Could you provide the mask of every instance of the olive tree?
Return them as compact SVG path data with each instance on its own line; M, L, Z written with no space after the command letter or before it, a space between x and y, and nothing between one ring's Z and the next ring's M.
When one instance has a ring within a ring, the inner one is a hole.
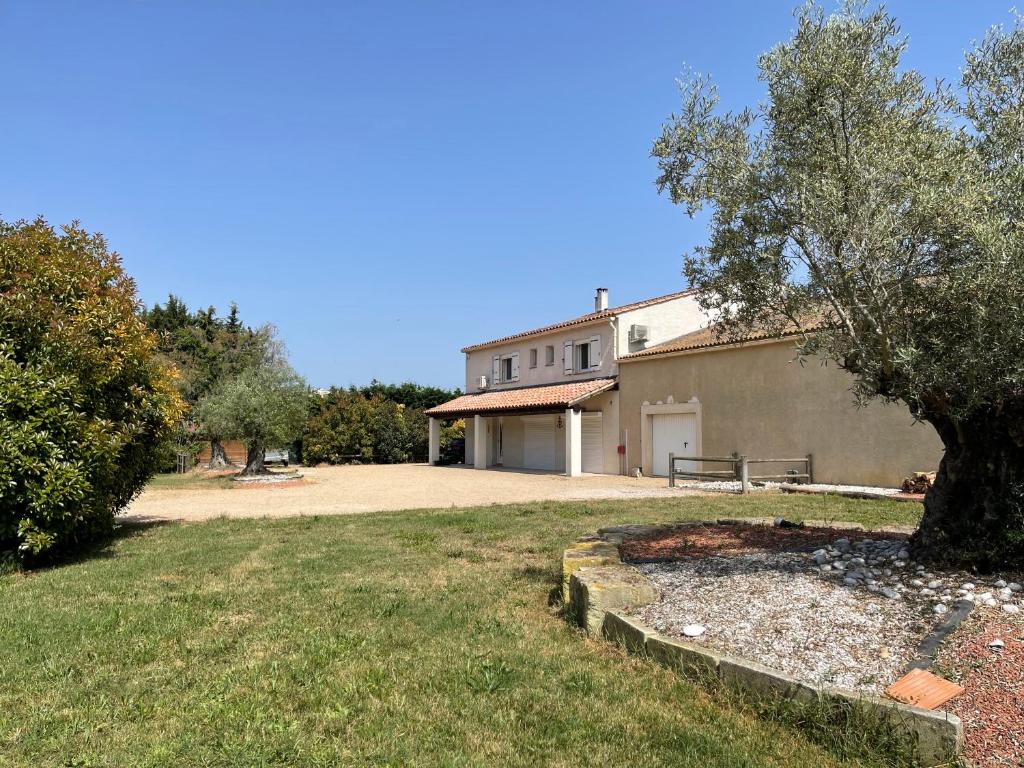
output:
M155 339L138 316L135 286L101 236L88 233L75 223L58 230L41 219L9 223L0 220L0 551L14 551L21 562L57 557L110 532L114 517L141 490L156 468L160 447L180 417L183 406L174 388L173 371L159 360Z
M308 387L301 377L278 355L274 355L221 382L198 403L197 415L205 430L210 433L245 441L247 448L246 465L242 471L243 476L265 473L264 454L266 448L288 444L299 437L304 426L308 407Z
M794 36L759 58L759 73L767 91L763 105L738 112L721 111L716 90L708 78L696 77L682 85L682 109L668 119L652 150L659 163L658 187L692 215L710 206L709 241L685 258L684 272L727 339L751 330L800 331L800 355L824 357L852 374L852 392L861 403L876 398L904 403L914 417L934 426L946 449L913 544L918 557L984 568L1024 563L1024 124L1024 29L1018 16L1010 29L996 28L968 54L958 88L929 82L918 72L900 66L907 45L894 19L883 11L849 3L831 16L812 4L799 9Z

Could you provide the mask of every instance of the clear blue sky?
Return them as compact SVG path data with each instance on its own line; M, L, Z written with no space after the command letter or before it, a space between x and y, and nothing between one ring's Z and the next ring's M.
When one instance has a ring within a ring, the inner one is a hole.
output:
M656 194L649 145L678 100L674 80L686 65L715 76L728 107L758 101L756 55L787 36L793 25L791 2L246 2L59 2L0 0L0 73L2 79L0 213L6 220L42 214L54 224L79 218L87 229L104 232L138 282L141 299L151 305L173 291L193 306L238 304L248 323L276 323L297 369L315 385L411 380L450 386L463 385L461 346L589 311L595 286L607 286L613 305L681 289L681 254L704 237L703 227ZM956 78L967 43L1008 17L1012 0L918 2L889 3L912 41L907 64L937 77Z

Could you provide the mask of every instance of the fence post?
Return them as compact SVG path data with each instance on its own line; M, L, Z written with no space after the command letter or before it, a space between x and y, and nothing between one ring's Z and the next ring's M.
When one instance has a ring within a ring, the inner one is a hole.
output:
M743 455L739 456L740 466L740 475L741 493L745 494L749 493L749 472L747 456Z
M807 483L809 484L813 484L813 473L812 454L807 454L806 460L807 462L807 476L808 474Z
M674 457L674 453L670 452L669 455L669 487L675 487L675 472Z

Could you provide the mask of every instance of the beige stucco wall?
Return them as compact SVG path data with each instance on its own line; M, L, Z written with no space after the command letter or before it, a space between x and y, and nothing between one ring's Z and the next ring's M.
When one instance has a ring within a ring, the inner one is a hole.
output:
M914 470L935 470L941 457L941 443L930 425L915 424L904 405L875 403L857 409L849 391L850 375L832 366L824 367L812 360L802 366L794 361L795 349L790 343L771 343L728 348L621 363L619 374L619 415L621 428L628 433L627 454L630 469L641 464L645 446L641 445L641 408L644 403L683 402L698 398L702 456L730 455L735 452L764 458L813 454L815 481L893 487ZM649 464L642 469L650 474Z
M502 356L519 353L520 378L517 382L492 384L489 389L493 390L510 389L548 384L557 384L612 375L615 369L613 334L611 323L607 320L597 323L582 325L555 333L466 353L466 393L476 393L478 377L485 374L490 380L492 373L492 361L494 356ZM564 345L566 341L585 342L595 336L601 337L601 366L596 370L571 374L564 373ZM545 348L548 344L554 346L554 364L545 365ZM535 368L529 368L529 351L537 348L539 362Z
M618 315L614 320L606 319L466 353L466 393L478 392L477 381L482 374L491 377L493 357L519 353L520 375L518 382L491 383L490 389L503 389L563 383L575 380L617 375L618 369L616 357L661 343L704 326L708 322L692 296L683 297ZM601 365L597 370L568 374L564 372L564 345L567 341L585 342L595 336L601 337ZM648 325L650 337L646 345L628 345L629 327L634 324ZM546 366L545 347L549 345L554 347L554 363ZM538 365L531 369L529 364L531 349L537 349Z

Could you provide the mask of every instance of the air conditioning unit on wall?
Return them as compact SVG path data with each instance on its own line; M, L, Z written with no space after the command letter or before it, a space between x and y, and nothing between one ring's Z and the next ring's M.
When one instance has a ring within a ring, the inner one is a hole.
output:
M477 388L481 390L487 389L489 384L489 378L485 375L480 375L477 380Z
M644 343L648 341L649 333L648 326L643 325L634 324L630 326L628 337L629 343Z

